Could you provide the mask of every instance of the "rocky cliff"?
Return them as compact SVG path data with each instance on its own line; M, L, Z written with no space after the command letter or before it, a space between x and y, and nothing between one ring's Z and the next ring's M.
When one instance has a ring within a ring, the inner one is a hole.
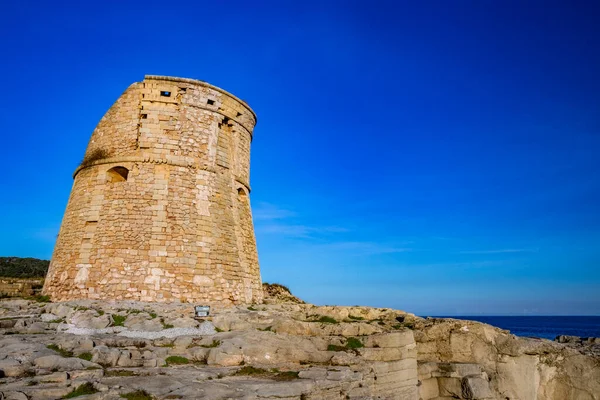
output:
M86 399L343 399L421 399L600 400L600 359L576 347L544 340L518 338L506 331L477 322L446 319L423 319L402 311L363 307L322 307L306 304L266 304L247 307L213 308L209 318L195 319L190 305L131 302L107 302L83 301L59 303L37 303L25 300L2 300L0 306L0 399L37 400L79 396Z

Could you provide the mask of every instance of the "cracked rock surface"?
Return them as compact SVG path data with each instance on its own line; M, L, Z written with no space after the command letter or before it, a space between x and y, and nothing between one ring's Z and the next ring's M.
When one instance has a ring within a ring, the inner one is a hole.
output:
M202 320L194 319L193 305L132 302L77 301L57 303L38 303L27 300L1 300L0 305L0 399L50 400L76 394L82 399L120 399L129 397L139 399L341 399L449 400L454 399L543 400L600 400L600 360L572 346L546 340L518 338L508 332L479 322L448 319L424 319L398 310L363 307L316 306L308 304L270 304L211 309L211 316Z

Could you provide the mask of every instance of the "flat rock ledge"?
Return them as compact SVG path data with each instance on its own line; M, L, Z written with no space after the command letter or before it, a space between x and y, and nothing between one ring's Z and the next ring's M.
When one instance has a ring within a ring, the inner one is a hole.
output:
M315 306L308 304L271 304L212 309L210 318L194 319L193 305L132 302L79 301L56 303L39 303L27 300L1 300L0 305L0 400L48 400L76 396L82 399L316 399L373 399L439 400L462 399L535 400L600 400L600 359L573 346L545 340L518 338L506 331L477 322L448 319L423 319L399 310L364 307Z

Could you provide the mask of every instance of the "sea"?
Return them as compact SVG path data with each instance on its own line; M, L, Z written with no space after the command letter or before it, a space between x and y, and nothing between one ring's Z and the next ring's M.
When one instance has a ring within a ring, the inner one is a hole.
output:
M450 318L479 321L485 323L504 329L508 330L514 335L526 337L544 338L553 340L560 335L566 335L584 337L600 337L600 316L450 316L438 318Z

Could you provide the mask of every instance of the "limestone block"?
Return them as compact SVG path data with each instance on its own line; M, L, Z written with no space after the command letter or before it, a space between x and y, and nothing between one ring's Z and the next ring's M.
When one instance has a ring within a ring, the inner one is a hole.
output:
M164 328L161 322L158 318L152 319L141 314L137 315L129 315L124 324L124 326L131 330L138 331L156 332L164 329Z
M385 362L372 362L371 367L376 374L385 374L398 371L407 370L416 370L416 360L412 358L409 358L397 361Z
M367 360L372 361L389 361L402 360L407 358L411 358L416 359L417 353L416 349L416 345L410 345L400 348L362 348L358 349L359 354Z
M37 382L44 383L66 383L69 378L68 374L65 372L56 372L48 375L40 376L35 379Z
M194 319L189 317L181 317L173 320L169 320L166 322L172 325L176 328L193 328L198 327L200 323Z
M463 378L461 382L462 390L462 394L463 398L471 400L472 399L490 399L494 397L490 389L488 381L481 378L477 376L472 376Z
M16 391L2 391L4 392L0 392L2 395L1 399L6 400L28 400L28 396L23 393L24 392Z
M236 366L241 364L244 359L242 351L237 347L230 344L226 344L219 347L210 349L207 359L207 363L210 365L231 366Z
M48 312L53 314L60 318L67 317L74 313L75 312L73 308L73 307L58 303L59 304L49 304L46 308Z
M327 379L335 381L358 381L362 379L362 374L353 371L349 369L342 369L344 370L327 371Z
M438 383L436 378L432 378L428 379L422 380L421 379L419 389L419 396L424 400L430 400L439 397L439 390Z
M29 364L24 364L19 361L15 359L10 358L6 358L0 361L0 377L18 377L24 375L29 368Z
M389 333L376 334L368 336L364 340L364 345L367 347L374 347L387 348L402 347L411 344L415 343L413 332L414 331L406 329L408 330Z
M328 371L325 369L315 368L311 368L309 369L300 371L299 373L299 377L303 379L310 379L319 380L326 379Z
M102 329L108 327L111 322L109 315L98 316L94 310L88 310L84 311L77 311L66 320L70 323L80 328L98 329Z
M460 399L462 396L462 389L461 380L457 378L445 378L439 377L441 378L437 378L439 390L439 396L446 396Z
M337 352L331 359L330 361L332 365L346 366L353 365L363 362L358 356L353 353L341 352Z
M180 349L185 349L189 347L191 345L193 341L193 337L189 336L180 336L173 341L174 347L179 350Z
M48 322L60 319L57 315L49 313L43 313L42 315L41 313L41 318L42 322Z
M120 351L115 348L110 348L104 345L100 345L95 347L92 351L92 362L99 364L103 366L116 366L120 356Z
M89 362L78 358L65 358L60 356L54 355L49 355L36 358L33 362L36 367L51 370L55 369L61 371L65 371L83 369L90 368L101 368L100 365L93 362Z
M208 354L210 350L209 348L197 347L192 347L186 350L192 360L202 362L207 360Z
M88 370L82 370L70 371L69 374L71 380L98 380L104 376L104 369L90 369Z

